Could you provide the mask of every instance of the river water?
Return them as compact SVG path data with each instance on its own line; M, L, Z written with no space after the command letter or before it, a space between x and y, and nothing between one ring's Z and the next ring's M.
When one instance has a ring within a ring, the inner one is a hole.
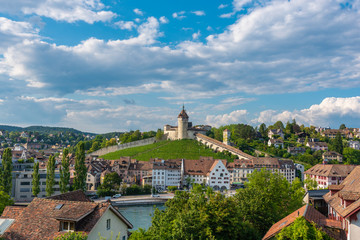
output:
M156 208L157 208L164 211L165 207L162 203L161 205L152 205L134 206L130 206L118 207L119 212L122 214L132 223L133 227L132 231L136 230L140 228L147 229L151 226L151 219L155 209Z

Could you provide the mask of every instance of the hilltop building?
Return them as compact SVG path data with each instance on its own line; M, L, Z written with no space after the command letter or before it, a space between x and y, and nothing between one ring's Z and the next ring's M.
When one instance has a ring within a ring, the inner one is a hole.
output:
M174 126L166 125L164 127L164 135L165 135L167 139L171 140L186 139L195 139L195 136L197 133L206 134L207 130L203 127L194 127L192 126L192 122L189 122L189 117L185 110L184 105L183 108L181 112L179 113L178 118L178 126Z

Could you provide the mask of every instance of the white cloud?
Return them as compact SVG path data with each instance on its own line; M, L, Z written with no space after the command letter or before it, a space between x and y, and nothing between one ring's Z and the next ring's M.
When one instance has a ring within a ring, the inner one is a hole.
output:
M281 112L273 110L268 110L261 112L259 117L251 122L260 123L264 122L270 124L272 124L279 120L285 122L290 121L294 118L299 123L310 125L321 126L330 126L332 125L338 127L339 123L345 120L350 123L357 123L360 119L360 96L356 96L358 97L340 98L332 97L326 98L319 104L315 104L306 109L290 111L283 111Z
M229 5L227 4L220 4L218 7L218 9L222 9L227 7Z
M21 5L17 6L22 10L22 12L29 15L34 14L51 18L57 21L63 21L71 23L78 21L84 21L91 24L100 21L104 22L112 20L113 18L117 16L114 12L102 10L106 7L98 0L68 0L59 2L58 0L41 0L39 1L33 1L37 3L35 5L34 3L28 4L32 1L19 1Z
M197 11L192 11L191 13L195 14L197 16L205 16L206 15L204 11L203 10L199 10Z
M185 11L179 11L181 12L176 12L172 14L172 17L176 19L180 20L186 17L185 15L184 17Z
M169 22L169 20L164 16L163 16L159 18L160 23L165 24Z
M224 125L240 123L245 122L247 122L246 118L248 114L247 111L248 110L237 110L228 114L218 115L207 115L205 120L206 124L217 127Z
M192 34L192 38L193 40L197 40L201 35L200 30L196 31L198 32Z
M119 21L115 23L114 24L114 25L119 27L120 29L133 30L131 29L136 28L137 25L132 21Z
M143 14L143 13L140 9L136 8L132 11L136 14L142 16Z
M252 0L234 0L232 4L233 4L234 11L239 11L243 9L244 7L245 6L252 2Z
M208 30L206 31L213 31L213 28L210 26L209 25L206 29Z
M26 22L21 22L15 21L2 17L0 17L0 54L2 54L4 50L13 45L17 43L21 42L25 39L35 39L39 38L39 29L34 28L30 23Z

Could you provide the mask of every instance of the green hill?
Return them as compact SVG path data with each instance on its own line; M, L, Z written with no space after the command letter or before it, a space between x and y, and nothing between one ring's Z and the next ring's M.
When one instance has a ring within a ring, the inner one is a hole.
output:
M103 158L109 160L113 160L118 159L123 156L129 156L140 161L147 161L151 158L170 159L178 159L182 158L187 159L193 159L195 160L200 158L200 156L211 156L217 159L226 159L232 162L233 158L225 153L216 153L212 151L212 149L207 148L195 140L177 140L175 141L163 141L148 145L121 150L114 152L101 156Z

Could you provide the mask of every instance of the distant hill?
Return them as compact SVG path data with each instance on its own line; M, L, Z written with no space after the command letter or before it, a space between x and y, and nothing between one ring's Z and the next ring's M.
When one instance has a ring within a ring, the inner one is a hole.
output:
M97 134L85 132L80 131L72 128L58 127L37 126L21 127L5 125L0 125L0 130L13 131L17 132L28 131L32 131L45 133L52 134L63 132L71 132L77 134L82 134L97 135Z
M141 161L147 161L151 158L170 159L191 159L195 160L200 158L200 156L211 156L217 159L226 159L232 161L231 157L223 153L218 152L217 154L210 149L206 147L195 140L178 140L174 141L165 141L157 142L153 144L125 149L113 152L99 157L109 160L113 160L118 159L122 156L129 156L134 159Z

